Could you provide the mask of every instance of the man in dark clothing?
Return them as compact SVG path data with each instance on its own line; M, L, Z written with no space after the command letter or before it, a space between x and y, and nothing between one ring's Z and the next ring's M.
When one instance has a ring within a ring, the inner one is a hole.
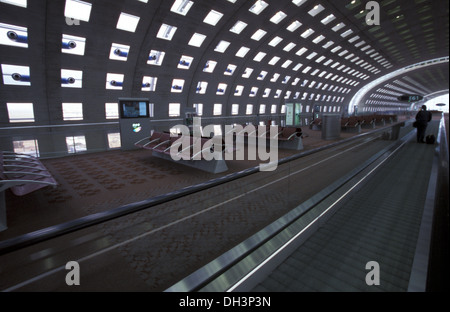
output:
M432 117L432 116L431 112L428 112L427 109L426 105L423 105L421 109L417 114L416 116L417 128L417 142L420 143L425 143L425 136L428 123L429 122L431 121Z

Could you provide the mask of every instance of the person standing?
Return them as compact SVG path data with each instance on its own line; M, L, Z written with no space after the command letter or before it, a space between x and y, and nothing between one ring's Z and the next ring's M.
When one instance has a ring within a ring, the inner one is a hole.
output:
M417 142L420 143L426 143L425 140L425 136L428 123L432 120L432 116L431 112L427 111L427 109L426 105L422 105L421 109L417 114L415 120L416 118L417 128Z

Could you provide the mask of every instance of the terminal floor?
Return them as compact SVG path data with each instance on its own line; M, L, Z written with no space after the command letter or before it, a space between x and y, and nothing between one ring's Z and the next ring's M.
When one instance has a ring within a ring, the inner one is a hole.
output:
M0 241L14 236L107 209L168 192L215 178L219 176L206 173L151 157L148 151L139 150L131 152L116 151L91 155L77 155L59 159L45 160L45 164L56 177L60 185L55 189L46 189L19 199L7 193L8 230L0 233ZM203 225L196 221L188 226L167 230L162 230L154 244L157 248L148 252L156 255L165 254L182 259L178 262L179 268L170 268L171 264L167 262L163 278L152 271L161 269L157 267L148 268L148 259L132 256L132 250L141 246L124 245L110 253L96 256L95 262L88 257L84 258L87 263L83 267L86 276L95 276L99 281L79 290L127 290L131 291L148 290L159 291L181 278L180 271L187 270L181 262L203 264L218 254L206 255L192 252L192 248L182 242L186 240L198 239L200 235L217 235L217 229L225 229L231 224L247 224L238 218L252 218L252 214L258 213L258 207L247 207L250 212L243 216L231 213L215 224ZM141 218L138 214L132 218L118 221L114 224L118 230L115 234L106 229L107 225L84 230L75 237L71 235L18 252L16 256L24 255L31 260L23 265L23 276L38 268L44 271L46 267L55 271L58 267L49 263L80 258L78 254L70 256L73 244L82 249L87 253L94 253L120 240L132 239L134 233L128 232L133 226L133 222ZM192 202L184 202L185 209L181 211L163 207L156 213L156 217L163 217L168 214L181 218L187 215L195 202L213 200L206 194L197 198ZM305 150L331 143L321 140L320 133L305 129L307 135L304 139ZM48 281L37 285L32 284L17 288L19 290L59 290L68 291L67 286L56 286ZM224 237L214 237L221 242L223 248L230 248L246 237L235 236L232 240ZM230 171L221 175L239 171L255 164L234 161L229 163ZM277 197L267 193L266 202L277 204ZM107 277L117 275L117 270L121 270L120 275L135 278L117 279ZM165 246L165 241L170 236L179 243ZM271 215L262 214L259 219L276 218L277 214ZM293 154L288 151L280 151L280 158ZM64 248L64 260L58 259L62 254L54 251ZM355 135L354 133L341 133L341 139ZM59 275L50 278L62 281L64 270ZM158 224L150 224L145 222L137 226L158 226ZM225 190L221 192L242 192L242 189ZM238 231L245 229L234 226L231 230ZM210 247L214 250L214 239ZM14 255L7 261L14 261ZM205 228L198 232L199 226ZM6 273L0 269L0 275ZM271 222L267 219L259 221Z

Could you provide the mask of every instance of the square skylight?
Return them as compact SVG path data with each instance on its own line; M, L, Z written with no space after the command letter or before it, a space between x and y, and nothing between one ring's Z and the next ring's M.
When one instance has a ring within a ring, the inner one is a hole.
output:
M80 55L84 55L86 43L86 38L68 35L63 33L62 38L62 45L61 52L69 54Z
M308 29L301 34L301 38L302 37L306 39L307 38L314 33L314 32L315 31L310 28Z
M325 9L322 5L318 4L320 5L313 6L315 7L308 12L311 16L315 17L313 16L315 16L321 12Z
M267 3L261 0L257 0L253 6L249 9L249 11L257 15L259 15L268 5Z
M18 6L26 8L27 6L27 0L0 0L0 3L4 3Z
M188 13L189 9L192 7L193 3L192 1L186 0L176 0L172 6L171 9L171 11L184 16Z
M113 60L126 61L127 61L128 53L129 55L130 46L116 43L112 43L112 46L111 46L109 58Z
M276 56L275 56L267 63L270 65L276 65L276 64L280 59L280 57Z
M313 42L313 43L317 44L324 40L326 38L322 35L320 35L314 39Z
M253 60L257 62L260 62L266 55L267 54L263 52L259 52L254 58Z
M149 54L149 57L147 61L147 64L161 66L163 62L165 54L163 51L151 50Z
M231 43L223 40L221 40L218 44L214 50L214 51L222 53L224 53Z
M286 19L287 14L283 13L285 12L280 11L278 12L269 20L273 23L277 24L283 20L285 17Z
M237 33L235 34L239 34L249 25L246 23L241 21L237 21L230 30L230 32Z
M290 24L287 28L288 31L293 32L299 28L302 24L302 23L298 21L294 21L294 22Z
M239 57L243 58L250 50L250 48L244 46L242 47L237 51L236 56Z
M331 29L336 32L343 28L344 26L345 28L345 24L341 22L341 23L338 24Z
M288 68L292 63L292 61L291 60L287 60L280 66L284 68Z
M296 44L292 42L291 42L283 48L284 51L289 52L296 46Z
M268 44L273 47L276 47L282 40L283 42L283 38L282 38L278 36L277 36L271 40Z
M65 11L65 16L69 18L73 18L73 19L82 21L89 22L91 10L92 8L92 4L90 3L78 0L66 0Z
M304 47L302 48L295 53L296 55L300 56L304 54L308 49Z
M251 37L251 39L258 41L264 36L268 33L267 32L261 29L258 29Z
M117 29L121 29L122 30L131 32L135 32L136 29L140 19L140 17L121 12L117 25Z
M189 45L196 47L200 47L206 38L206 36L202 34L196 33L194 33L190 40L188 44Z
M74 88L82 88L82 79L83 73L82 71L74 70L61 69L61 87Z
M333 14L331 14L329 15L323 19L321 21L322 24L326 25L332 21L336 18Z
M24 27L7 24L0 23L0 44L24 48L28 48L28 37L27 28Z
M157 38L158 38L171 41L177 29L177 27L165 24L162 24L157 34Z
M6 85L31 86L30 77L30 68L27 66L22 66L3 64L1 66L3 79L3 83Z
M292 0L292 4L293 3L298 6L300 6L308 0Z
M203 21L203 22L208 24L214 26L219 22L223 15L223 14L217 11L213 10L211 10L208 14Z

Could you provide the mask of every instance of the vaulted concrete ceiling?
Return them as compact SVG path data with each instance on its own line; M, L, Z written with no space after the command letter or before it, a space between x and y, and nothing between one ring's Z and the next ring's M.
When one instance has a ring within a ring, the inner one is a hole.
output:
M368 14L377 13L376 6L365 7L369 1L351 0L328 1L322 0L164 0L0 0L0 60L3 79L0 83L0 124L8 124L6 102L33 102L37 124L62 123L61 102L83 102L86 122L97 122L105 120L105 103L116 102L118 97L148 97L155 105L155 118L168 118L168 103L181 103L182 107L191 107L196 103L204 104L203 116L213 116L213 104L222 103L221 115L230 117L232 104L240 104L237 115L246 115L245 104L276 106L278 114L284 102L300 102L306 105L339 106L344 113L355 93L371 81L404 67L434 59L447 57L447 63L411 71L396 80L412 85L411 91L436 92L448 87L449 16L447 0L379 0L379 26L366 21ZM402 104L380 105L369 100L386 82L365 96L364 106L385 109L403 108ZM22 73L22 82L17 76L11 80L13 73ZM70 46L68 42L75 42L77 46ZM71 81L62 79L75 78Z

